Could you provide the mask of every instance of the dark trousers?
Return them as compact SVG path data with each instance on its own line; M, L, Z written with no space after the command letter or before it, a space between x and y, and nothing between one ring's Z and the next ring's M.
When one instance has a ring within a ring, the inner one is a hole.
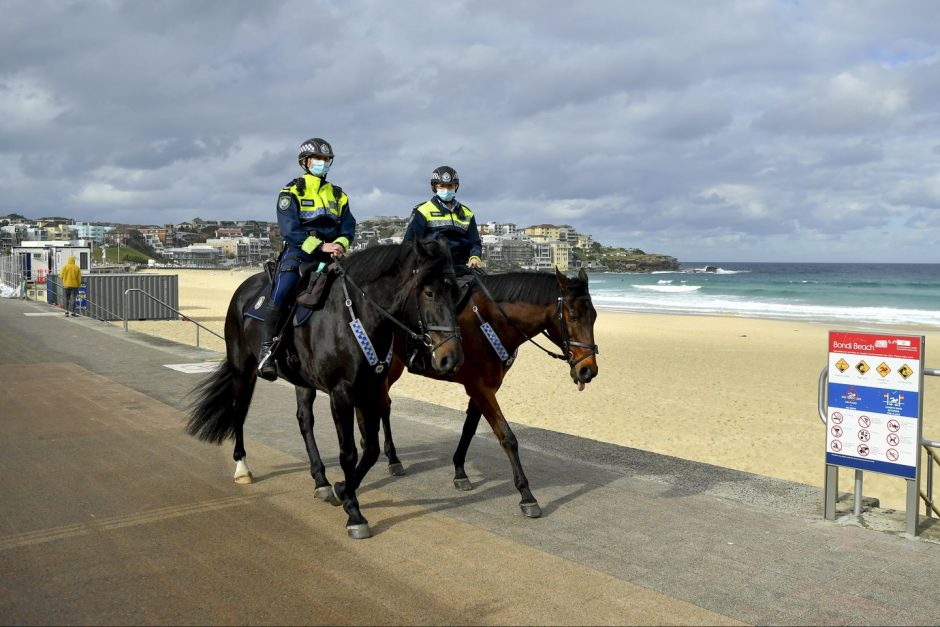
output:
M74 313L75 307L76 298L78 290L78 287L64 287L65 295L65 299L64 308L67 313Z

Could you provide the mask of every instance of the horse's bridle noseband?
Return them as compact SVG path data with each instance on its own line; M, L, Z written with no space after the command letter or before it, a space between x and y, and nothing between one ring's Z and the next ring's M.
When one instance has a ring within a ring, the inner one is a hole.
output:
M573 341L570 338L567 319L563 316L563 310L565 306L563 297L559 296L557 299L556 311L555 315L558 320L562 336L562 349L567 355L558 358L565 358L572 369L580 362L592 356L599 354L599 348L597 344L590 344ZM578 359L575 358L571 347L587 348L588 352ZM588 295L575 297L575 300L591 300ZM552 338L543 330L543 334L551 340Z
M432 354L436 349L450 341L455 340L459 343L461 343L459 324L456 324L456 311L454 315L455 321L455 327L428 325L425 319L424 313L418 302L418 286L416 282L412 289L415 294L415 306L418 314L420 337L412 333L413 339L421 339L422 343L427 347ZM436 344L433 344L430 334L431 330L450 334ZM414 270L415 280L417 279L417 270Z

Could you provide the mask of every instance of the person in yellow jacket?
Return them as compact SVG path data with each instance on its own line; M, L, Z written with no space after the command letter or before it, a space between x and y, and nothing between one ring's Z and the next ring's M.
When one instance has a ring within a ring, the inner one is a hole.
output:
M443 235L447 241L451 253L455 271L458 276L469 274L471 269L478 267L481 262L482 246L474 214L468 207L456 200L455 196L460 182L456 171L449 166L440 166L432 172L430 180L431 189L434 194L431 199L414 207L411 219L403 238L405 242L421 238Z
M70 256L60 273L60 277L65 293L65 299L64 308L66 317L70 316L79 316L75 311L76 296L81 283L82 277L80 268L76 264L75 256Z

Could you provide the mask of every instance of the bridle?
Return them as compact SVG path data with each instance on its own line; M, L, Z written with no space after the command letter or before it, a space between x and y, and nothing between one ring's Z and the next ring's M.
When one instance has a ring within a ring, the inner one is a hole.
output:
M600 353L598 345L571 341L567 318L564 315L564 310L567 306L562 295L557 296L556 310L552 317L557 318L562 337L560 347L564 352L560 354L546 349L530 337L517 326L491 294L482 279L483 275L481 271L475 271L475 279L488 299L495 305L497 309L512 327L527 341L531 343L550 356L556 359L565 360L573 370L579 362ZM576 360L571 347L585 348L590 350L586 354ZM543 329L540 333L557 345L556 341ZM590 300L590 295L575 296L575 300Z
M418 272L416 268L412 270L413 277L412 281L413 285L409 291L414 293L416 310L418 315L418 334L379 304L360 287L353 280L339 262L334 260L333 265L335 265L342 280L346 298L345 305L351 309L352 304L347 287L347 283L360 293L364 300L375 308L387 319L404 331L412 340L421 342L432 352L444 344L455 339L460 342L459 327L440 326L428 324L424 313L418 301L417 290L417 280ZM430 334L433 331L450 334L435 345Z
M567 318L563 314L563 309L567 307L562 296L558 296L557 301L555 317L557 318L562 337L562 350L567 354L567 361L573 370L580 362L599 353L599 348L597 344L589 344L580 342L572 341L570 337ZM575 359L572 347L585 348L589 351L578 359ZM575 300L585 300L590 301L590 296L585 295L575 297ZM553 340L544 329L541 333L551 340ZM565 358L563 355L558 358Z

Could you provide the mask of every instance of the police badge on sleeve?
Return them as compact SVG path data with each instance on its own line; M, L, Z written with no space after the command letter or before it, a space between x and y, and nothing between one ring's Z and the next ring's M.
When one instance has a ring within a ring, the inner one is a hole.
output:
M278 211L285 211L290 208L291 203L291 199L289 195L280 195L278 202Z

